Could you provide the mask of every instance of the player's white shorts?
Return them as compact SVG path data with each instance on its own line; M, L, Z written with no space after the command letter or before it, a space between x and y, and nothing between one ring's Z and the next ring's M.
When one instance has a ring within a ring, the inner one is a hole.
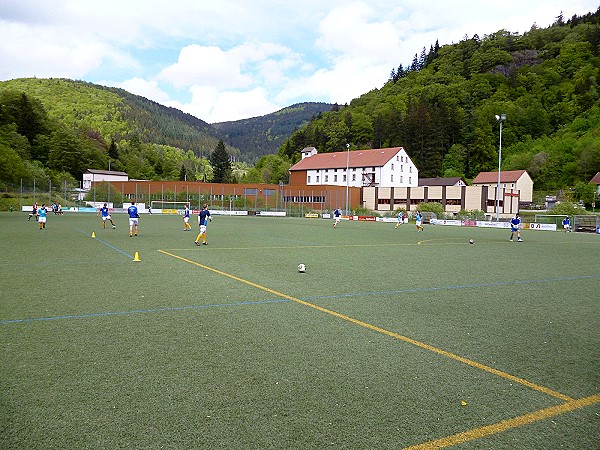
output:
M46 223L47 218L45 217L40 216L38 219L38 222L41 223Z
M207 229L206 225L200 225L200 234L202 234L206 233L206 229Z
M416 222L416 226L421 226L422 222L422 220L417 220Z
M341 223L340 222L340 217L336 217L335 220L335 224Z
M104 221L109 220L111 220L111 216L109 215L107 216L102 216L102 220Z
M570 225L565 224L564 226L563 224L563 226L565 230L569 230L570 229Z
M132 226L137 225L138 223L138 218L129 218L129 225Z
M183 219L185 224L186 222L186 225L189 221L189 217L184 217Z

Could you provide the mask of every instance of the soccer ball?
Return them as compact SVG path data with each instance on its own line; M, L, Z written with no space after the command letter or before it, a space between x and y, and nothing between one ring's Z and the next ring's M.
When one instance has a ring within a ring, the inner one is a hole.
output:
M298 270L300 273L304 273L306 271L306 267L304 263L303 265L302 263L298 265Z
M474 244L474 240L472 239L470 239L469 242L470 244Z

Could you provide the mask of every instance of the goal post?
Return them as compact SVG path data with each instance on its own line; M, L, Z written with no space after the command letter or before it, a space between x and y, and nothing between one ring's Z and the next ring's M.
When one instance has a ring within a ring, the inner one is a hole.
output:
M151 203L151 209L155 209L162 210L163 213L168 213L177 214L184 210L186 205L191 208L190 202L176 202L170 201L152 200Z
M535 223L546 224L555 224L558 230L563 228L562 223L566 216L568 215L564 214L560 215L552 214L536 214L534 219ZM574 218L570 217L571 221L571 226Z

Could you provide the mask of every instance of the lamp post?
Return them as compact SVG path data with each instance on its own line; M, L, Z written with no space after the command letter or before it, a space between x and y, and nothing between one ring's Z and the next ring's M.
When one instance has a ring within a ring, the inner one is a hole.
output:
M346 144L347 150L347 157L346 178L346 214L348 214L349 208L349 152L350 144L348 143Z
M501 171L501 166L502 144L502 129L503 123L506 119L506 114L502 114L500 115L495 115L496 120L499 122L499 143L498 166L498 178L497 182L496 203L496 218L497 222L499 221L500 207L500 193Z

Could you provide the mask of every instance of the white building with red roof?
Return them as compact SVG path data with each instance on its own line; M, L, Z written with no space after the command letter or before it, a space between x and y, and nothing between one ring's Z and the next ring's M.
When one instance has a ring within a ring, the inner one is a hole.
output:
M384 187L418 187L418 170L406 152L402 147L362 150L358 150L319 154L314 147L308 147L302 150L302 159L290 168L290 184L311 186L328 185L359 187L373 186Z
M515 170L511 171L500 171L500 178L501 199L507 195L518 194L521 202L532 202L533 198L533 181L529 175L525 170ZM498 182L498 172L481 172L472 180L472 186L486 186L492 189L497 188Z

